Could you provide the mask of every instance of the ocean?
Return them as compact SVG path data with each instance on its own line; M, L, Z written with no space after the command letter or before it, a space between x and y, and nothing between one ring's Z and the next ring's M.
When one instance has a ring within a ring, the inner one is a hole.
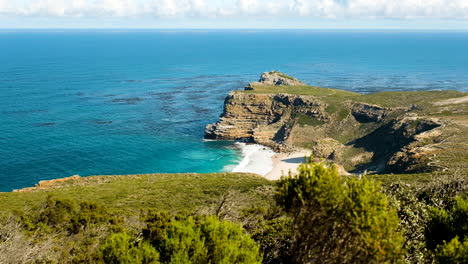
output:
M202 173L239 170L239 164L250 164L245 159L246 150L231 142L203 140L204 126L217 120L222 112L224 98L230 91L243 88L248 82L257 80L262 72L273 70L283 71L309 84L366 93L382 91L445 90L468 91L468 32L390 31L379 32L367 31L247 30L24 30L1 30L0 35L0 191L8 191L33 185L39 181L76 175L103 175L153 173L198 172Z

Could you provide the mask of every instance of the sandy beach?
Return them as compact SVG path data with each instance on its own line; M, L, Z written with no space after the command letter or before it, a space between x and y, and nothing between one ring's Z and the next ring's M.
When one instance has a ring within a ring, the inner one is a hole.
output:
M305 162L305 158L311 155L311 150L300 150L290 153L277 153L272 157L273 165L273 169L264 176L266 178L270 180L277 180L281 178L281 176L286 175L289 171L296 172L299 165Z
M237 142L234 145L242 151L242 160L233 168L227 168L228 171L237 172L245 172L258 174L270 180L277 180L281 178L281 176L286 175L289 171L296 172L299 165L305 162L305 158L311 155L312 150L300 149L296 151L287 153L275 153L270 148L257 144L249 144Z

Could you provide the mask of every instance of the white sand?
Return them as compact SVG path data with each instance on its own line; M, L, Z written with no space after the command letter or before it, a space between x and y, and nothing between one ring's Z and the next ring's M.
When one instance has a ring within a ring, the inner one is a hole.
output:
M464 97L453 98L440 101L432 103L435 105L442 105L455 104L464 103L468 102L468 96L464 96Z
M311 154L311 150L300 150L290 153L275 153L270 148L257 144L237 143L234 145L242 151L242 158L237 165L230 165L224 168L227 171L256 173L270 180L279 180L283 175L287 175L290 170L295 174L299 165L305 162L305 157L309 157Z
M274 151L269 148L262 145L256 144L249 144L236 142L235 146L241 150L242 154L242 160L230 171L235 172L244 172L255 173L264 176L273 169L273 163L272 158L275 154Z
M273 164L273 169L268 173L264 177L270 180L276 180L280 179L282 175L287 175L289 171L296 173L299 165L305 162L305 157L309 157L311 154L311 150L301 150L291 153L279 153L275 154L272 158Z

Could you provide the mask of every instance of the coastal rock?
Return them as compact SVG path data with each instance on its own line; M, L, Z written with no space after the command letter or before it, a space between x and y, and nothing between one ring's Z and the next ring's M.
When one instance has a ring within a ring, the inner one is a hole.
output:
M317 157L331 160L342 165L351 172L358 173L365 171L379 173L415 173L446 169L443 159L447 160L453 155L448 149L466 156L466 151L459 142L467 142L466 120L463 105L467 103L461 99L446 101L454 104L433 104L426 97L431 96L436 98L444 94L410 92L395 94L402 99L394 99L392 93L365 95L339 90L309 86L301 86L294 89L296 94L285 93L284 85L305 85L296 79L282 76L279 72L263 73L259 82L250 83L244 92L240 90L230 93L225 99L223 112L218 122L206 126L205 139L236 140L261 144L269 147L278 152L288 152L298 148L311 150ZM466 98L465 93L452 92L460 98ZM251 90L263 84L261 92ZM447 113L452 113L451 122L446 117ZM463 163L455 166L464 168L467 164ZM443 115L442 118L434 118L433 115Z
M29 187L17 190L13 190L13 192L27 192L44 189L49 189L53 188L58 187L62 184L77 181L81 179L82 178L78 175L73 175L73 176L62 178L49 180L45 180L41 181L33 187Z
M245 88L245 90L252 90L256 89L254 87L259 85L270 86L274 86L283 85L288 86L301 85L305 85L304 83L295 78L283 73L276 71L271 71L269 72L265 72L261 75L260 79L256 82L252 82L248 84Z
M402 172L409 173L416 173L429 172L437 169L436 162L437 154L440 152L438 140L442 135L445 126L442 121L434 118L428 119L419 119L414 117L403 121L403 122L407 131L403 135L407 137L410 137L411 143L404 146L397 152L391 156L385 167L385 172L398 173Z
M373 122L378 122L382 120L384 116L385 109L379 106L375 105L371 105L363 103L355 103L353 106L352 110L352 114L355 118L357 120L362 123Z
M425 157L432 154L433 147L430 143L433 138L437 137L444 126L440 120L412 115L408 116L404 115L392 120L386 124L381 126L367 135L352 142L352 146L356 148L361 148L373 153L372 158L369 162L360 165L360 168L372 171L386 173L414 173L431 171L435 168L426 165Z
M238 140L246 142L254 142L268 146L272 148L276 151L284 151L292 149L292 146L287 144L288 139L295 122L295 116L299 114L306 114L320 116L324 111L325 105L312 97L281 94L276 95L266 94L250 94L234 92L225 97L224 110L219 121L213 124L207 125L205 129L205 138L210 139L233 140Z
M208 125L205 130L205 138L210 139L236 140L251 141L255 130L259 125L272 123L276 117L275 113L280 114L280 110L275 112L271 105L271 96L267 95L244 94L238 93L232 93L227 96L225 100L223 113L220 119L217 123Z

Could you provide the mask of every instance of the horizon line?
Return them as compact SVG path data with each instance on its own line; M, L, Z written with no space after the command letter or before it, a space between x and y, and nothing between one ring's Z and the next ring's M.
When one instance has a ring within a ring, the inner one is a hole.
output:
M256 28L167 28L145 27L43 27L16 27L18 28L10 27L6 27L4 28L0 27L0 31L7 30L139 30L162 31L204 31L208 30L245 31L261 30L270 31L282 31L287 30L310 31L354 31L352 30L361 31L449 31L468 32L468 29L435 28L385 28L387 27L379 28L260 28L262 27Z

